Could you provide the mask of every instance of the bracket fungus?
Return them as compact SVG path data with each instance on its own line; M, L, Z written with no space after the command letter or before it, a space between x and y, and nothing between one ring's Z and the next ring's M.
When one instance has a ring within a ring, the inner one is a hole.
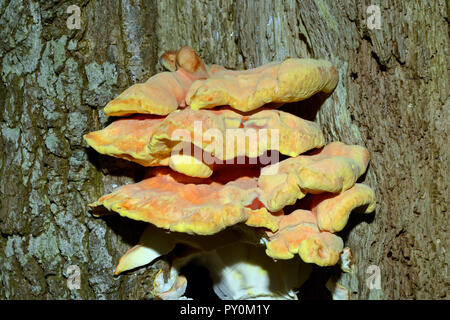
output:
M294 204L297 199L301 199L308 193L314 194L323 192L338 193L346 190L354 185L356 181L366 170L369 159L368 151L364 148L356 145L346 145L340 142L333 142L324 147L318 154L312 155L303 155L285 160L270 166L263 168L262 173L258 181L258 185L264 192L263 202L268 209L272 211L277 211L281 209L285 206ZM274 171L273 166L276 166L277 174L275 175L265 174L265 171Z
M180 107L186 107L185 98L188 90L194 81L200 79L207 79L209 72L209 68L205 65L199 56L190 47L184 46L176 52L170 51L164 54L161 58L164 66L171 71L159 73L149 79L144 83L140 84L136 84L127 89L115 99L108 103L104 109L105 116L124 116L136 113L160 115L166 115ZM210 72L215 72L222 69L220 67L214 66Z
M320 266L330 266L336 264L339 259L339 256L343 248L343 242L341 238L331 233L320 231L317 224L317 217L313 212L299 209L281 218L279 224L279 229L276 233L269 232L269 241L267 244L266 254L275 259L289 259L293 258L295 254L299 254L303 261L310 263L314 263Z
M177 173L160 170L152 177L145 179L139 183L122 186L110 194L104 196L90 206L95 207L104 206L102 207L116 212L123 216L133 219L151 223L156 226L167 230L205 235L217 233L227 227L239 223L248 223L256 227L263 227L273 230L277 229L276 217L267 211L265 207L254 203L258 196L257 183L255 179L247 176L243 176L227 183L222 183L211 179L197 183L192 183L188 177L181 177Z
M90 205L93 209L102 208L148 224L138 244L127 251L117 264L115 275L145 265L163 256L171 257L171 270L158 273L153 284L155 297L161 299L183 299L188 281L180 272L180 267L191 261L206 267L214 281L214 290L221 299L297 299L295 291L309 277L312 263L321 266L332 266L338 263L344 248L343 240L335 234L344 228L352 211L373 212L375 208L375 195L371 188L356 182L367 169L370 154L364 147L336 142L324 146L325 140L318 124L273 108L284 103L303 100L319 92L332 93L338 80L337 70L327 61L310 59L288 59L245 71L233 71L217 65L206 66L191 48L184 47L177 51L168 51L161 56L160 62L168 71L153 76L146 83L133 85L105 107L105 115L128 116L115 121L105 128L85 135L86 142L100 153L129 160L151 168L144 179L136 183L119 187ZM266 156L270 152L281 153L285 160L256 161L241 166L239 160ZM287 213L287 208L303 198L303 207ZM174 250L181 245L183 250Z
M186 101L192 109L211 108L218 106L228 106L241 111L251 111L269 103L280 104L304 100L321 91L328 93L332 92L338 83L338 72L331 63L325 60L303 59L295 59L289 58L281 62L273 62L254 69L241 71L225 70L219 71L207 79L194 81L187 94Z
M263 110L247 116L230 110L209 111L186 109L172 112L166 118L141 115L117 120L105 128L85 135L86 142L100 153L122 158L133 161L145 166L169 166L174 170L190 176L205 178L210 176L213 172L212 167L214 163L219 164L241 157L257 158L269 151L278 151L282 154L290 156L296 156L306 151L323 146L324 142L324 137L317 124L300 118L288 113L276 110ZM200 148L199 153L192 148Z

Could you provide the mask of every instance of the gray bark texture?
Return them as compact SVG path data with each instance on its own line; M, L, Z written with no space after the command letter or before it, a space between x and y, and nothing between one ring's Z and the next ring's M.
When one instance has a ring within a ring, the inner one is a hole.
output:
M371 154L371 163L363 181L376 190L378 206L374 215L362 218L354 213L342 235L354 254L355 272L344 274L331 270L337 281L351 290L351 299L449 299L449 262L448 175L449 63L448 8L445 0L414 1L348 0L261 1L151 0L0 0L0 250L0 299L150 299L151 278L165 262L117 277L113 276L114 267L121 255L138 240L144 224L116 216L98 219L89 213L87 204L119 185L141 178L142 168L127 162L99 155L83 143L82 134L105 127L109 120L102 113L103 106L132 84L144 81L161 69L157 60L164 51L190 45L208 63L217 63L233 69L251 68L290 56L320 58L330 60L339 71L340 81L334 93L324 101L319 96L284 108L320 123L328 143L335 140L367 146ZM81 9L81 29L68 29L67 21L71 15L66 9L75 4ZM71 264L80 267L81 288L70 290L66 284ZM369 5L378 5L381 13L380 29L368 28ZM324 284L322 270L316 270L307 290L314 296ZM381 289L367 286L371 264L381 271ZM303 111L312 106L319 110Z

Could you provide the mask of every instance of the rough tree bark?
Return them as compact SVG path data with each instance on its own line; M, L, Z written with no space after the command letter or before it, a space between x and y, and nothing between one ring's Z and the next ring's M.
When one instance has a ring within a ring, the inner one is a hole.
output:
M372 299L449 298L449 251L447 199L449 93L448 78L448 8L445 0L409 1L352 0L258 1L226 0L218 1L78 0L0 0L0 138L0 299L138 299L148 297L150 281L157 266L114 278L112 271L120 256L137 241L143 224L117 217L96 220L88 212L87 204L114 187L139 178L142 170L137 166L97 154L87 149L82 139L84 133L103 127L108 121L101 110L106 103L131 84L144 81L160 69L157 63L159 55L166 50L190 44L207 63L217 63L232 68L251 68L273 60L281 60L288 56L330 59L339 70L340 82L334 93L320 107L317 114L303 113L321 124L328 141L337 140L365 145L373 157L365 181L376 190L379 205L375 214L364 220L354 215L344 233L346 245L352 248L357 268L355 273L337 275L338 281L351 289L351 299ZM66 284L69 265L78 265L81 271L81 289L69 290ZM368 289L366 272L369 265L379 266L381 273L381 289ZM81 29L70 30L66 24L70 4L81 8ZM367 6L379 5L381 16L380 30L367 27ZM315 98L284 110L322 104ZM309 288L324 284L317 270L317 281L309 283Z

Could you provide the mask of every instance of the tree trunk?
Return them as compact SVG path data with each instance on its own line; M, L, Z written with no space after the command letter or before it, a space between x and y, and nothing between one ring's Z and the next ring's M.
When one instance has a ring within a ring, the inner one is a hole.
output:
M279 1L102 0L96 1L0 0L0 49L1 69L0 92L0 171L0 299L148 299L152 276L161 264L117 277L111 274L120 256L138 240L144 224L116 216L96 220L88 211L87 204L119 185L141 178L142 170L139 166L99 155L86 147L81 135L105 126L108 120L101 111L106 103L132 84L144 81L161 69L157 59L164 51L190 45L208 63L216 63L235 69L250 68L289 56L321 58L331 61L339 71L340 81L334 93L324 102L318 97L284 108L289 111L321 105L318 110L297 113L319 122L328 142L335 140L367 146L371 154L371 162L364 181L376 190L378 205L376 213L367 219L353 214L343 234L346 245L353 250L356 272L336 275L337 282L351 289L351 299L448 299L449 276L447 197L449 93L448 88L448 9L445 1L342 1L327 0ZM325 271L317 269L305 290L306 295L321 295ZM67 280L73 277L72 265L79 267L81 284L79 289L68 289ZM70 29L73 12L71 5L79 6L81 14L80 29ZM369 285L372 270L380 270L381 289ZM378 4L380 20L377 26L377 8Z

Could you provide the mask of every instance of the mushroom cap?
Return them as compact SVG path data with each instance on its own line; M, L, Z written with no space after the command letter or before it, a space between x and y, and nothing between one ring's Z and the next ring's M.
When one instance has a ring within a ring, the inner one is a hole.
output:
M205 163L194 155L184 154L172 154L169 159L168 164L171 169L177 172L182 173L188 176L200 178L208 178L213 174L213 170L212 166Z
M149 158L147 147L150 141L152 132L160 125L165 118L147 115L137 115L129 118L118 119L104 129L88 133L83 136L88 145L95 149L99 153L108 155L132 161L140 164L144 166L167 165L169 159L161 158Z
M329 232L321 232L317 225L317 219L315 215L312 211L299 209L287 215L281 217L279 223L279 229L273 233L268 231L269 239L267 245L266 254L275 259L292 259L297 253L305 263L314 263L320 266L330 266L335 265L338 261L343 248L343 242L341 238Z
M87 143L101 153L130 160L145 166L169 165L172 169L189 176L205 178L210 176L213 172L213 163L236 162L232 159L240 157L256 158L264 155L271 149L290 156L295 156L305 151L322 146L324 142L324 138L317 124L278 110L263 110L247 116L230 110L192 110L188 108L173 112L165 118L146 115L141 115L117 120L102 130L92 132L84 136Z
M274 62L249 70L238 71L224 70L215 73L205 80L198 80L193 83L186 96L186 101L193 109L210 108L218 106L228 105L235 109L242 111L249 111L254 110L268 103L274 103L279 104L304 100L321 91L328 93L334 89L338 81L338 75L337 71L330 62L324 60L304 59L287 59L281 62Z
M318 194L310 194L301 205L307 209L298 209L287 215L282 215L278 217L278 230L275 232L266 232L269 237L266 253L274 259L292 259L297 252L304 262L315 263L321 266L330 266L335 264L339 261L340 254L343 249L343 243L342 239L332 233L341 231L347 223L350 213L356 209L363 213L369 213L374 211L376 205L374 191L369 187L362 184L355 184L353 187L339 194L326 193Z
M156 259L171 252L175 247L176 243L165 230L157 228L153 226L148 226L144 231L141 236L138 244L129 249L120 259L114 273L116 275L129 270L151 263Z
M160 228L193 234L207 235L216 233L232 225L239 223L245 223L248 219L251 226L264 227L275 231L278 225L275 216L268 212L257 199L258 192L256 179L243 172L237 173L240 177L225 183L218 179L199 179L191 178L166 170L153 170L157 174L138 183L122 186L116 189L111 193L102 197L90 206L94 208L102 206L110 211L114 211L125 217L151 223Z
M334 233L342 230L348 222L349 216L352 211L358 208L360 213L370 213L374 211L376 206L375 193L370 187L363 184L355 184L353 187L338 195L327 196L324 200L320 201L313 210L317 213L318 225L321 230L325 230Z
M191 47L187 46L183 46L183 47L179 49L175 57L175 61L177 69L178 70L182 69L195 76L196 79L206 79L208 76L207 68L200 57L199 57Z
M160 56L159 63L160 63L162 67L164 67L167 71L174 72L177 70L176 61L176 59L177 51L173 50L169 50L165 52Z
M172 267L168 272L161 270L158 272L153 282L153 288L151 292L157 299L164 300L175 300L186 299L184 295L187 285L187 280L185 276L179 274L179 271L175 268Z
M339 260L339 258L344 246L343 240L338 236L328 232L322 232L313 234L300 243L298 250L298 254L304 262L310 263L314 263L320 266L332 266L336 264Z
M180 106L185 106L185 96L188 89L194 79L186 72L182 70L178 70L174 72L165 72L159 73L153 76L144 83L140 83L133 85L120 94L118 97L111 101L105 106L104 111L105 115L110 116L125 116L137 113L143 114L166 115L175 110Z
M108 103L104 109L105 116L124 116L136 113L160 115L166 115L180 107L186 106L185 99L188 89L195 80L204 79L208 76L208 71L201 59L192 48L186 46L177 51L175 55L173 51L169 51L162 55L161 59L163 66L172 71L159 73L153 76L144 83L136 84L130 87L123 92L116 98Z
M334 142L327 145L318 153L314 155L301 155L297 157L287 159L274 165L263 168L261 175L258 180L258 185L262 192L261 200L270 211L276 211L281 210L284 206L294 204L297 200L302 198L308 193L320 193L327 192L338 193L350 188L355 184L357 179L365 172L369 159L369 152L363 147L355 145L346 145L340 142ZM275 174L266 174L271 171L275 165L276 169Z
M192 143L217 159L226 161L238 157L259 157L269 150L276 150L283 154L290 156L295 156L314 148L322 147L324 143L324 137L318 125L313 122L305 120L288 113L276 110L262 110L249 115L243 115L237 112L225 109L221 110L193 110L188 108L183 110L179 110L171 113L152 134L152 139L148 148L150 153L171 153L175 141Z

